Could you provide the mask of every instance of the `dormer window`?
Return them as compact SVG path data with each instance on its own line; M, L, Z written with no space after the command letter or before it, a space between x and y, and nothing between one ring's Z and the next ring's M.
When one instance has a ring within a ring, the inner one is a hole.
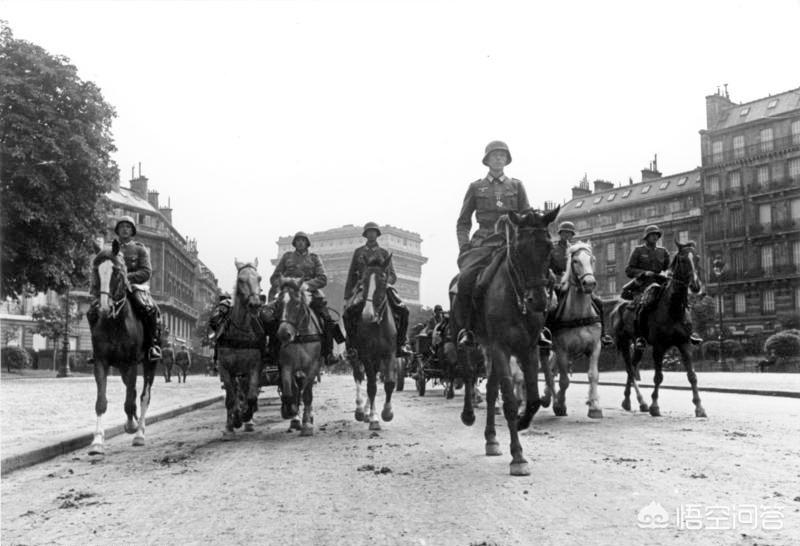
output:
M608 195L606 199L608 202L613 201L616 195L617 194L613 193L609 195Z
M776 107L778 103L778 99L773 99L768 103L767 107L768 109L772 109Z
M745 108L743 108L740 112L740 117L743 117L748 115L750 110L749 106Z
M575 204L575 208L581 208L584 202L583 199Z
M686 184L688 180L688 178L689 177L685 176L680 179L679 180L677 183L678 186L682 186Z
M664 190L667 189L670 184L670 181L664 181L659 187L660 190Z
M624 199L630 196L631 192L631 190L625 190L622 195L621 197Z
M603 199L603 197L602 196L598 196L593 202L595 204L596 204L600 203Z
M645 194L649 192L652 186L648 185L644 187L643 187L641 191L642 194Z

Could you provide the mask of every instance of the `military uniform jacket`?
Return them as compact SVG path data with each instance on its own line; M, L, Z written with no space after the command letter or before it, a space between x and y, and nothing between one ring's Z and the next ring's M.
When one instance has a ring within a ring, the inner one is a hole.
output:
M625 272L628 278L636 278L641 274L645 272L650 271L657 274L669 268L669 255L666 249L662 247L650 247L646 245L640 245L633 250L629 259Z
M127 243L120 243L120 252L124 260L127 271L127 278L129 283L139 285L149 282L152 271L148 249L142 244L136 241L130 241ZM90 294L99 298L99 279L93 272L90 290Z
M321 259L315 254L306 251L302 253L295 250L285 253L276 267L274 272L270 278L270 282L273 287L277 288L280 281L280 276L301 278L305 281L309 288L316 290L325 287L327 283L327 277Z
M376 243L373 245L365 244L355 250L352 258L345 287L344 296L346 300L351 298L356 287L361 281L368 263L374 259L384 261L389 257L389 252ZM397 279L393 264L390 264L387 273L387 284L395 284Z
M494 232L494 225L501 215L506 214L511 211L520 212L530 208L525 189L521 181L503 175L493 180L489 174L486 177L471 183L466 193L457 222L456 230L459 248L463 248L470 241L469 234L472 224L472 214L475 213L478 228L471 238L472 246L479 246L484 239Z
M561 277L566 269L568 261L567 256L567 251L569 243L559 240L553 247L551 254L550 265L550 269L559 277Z

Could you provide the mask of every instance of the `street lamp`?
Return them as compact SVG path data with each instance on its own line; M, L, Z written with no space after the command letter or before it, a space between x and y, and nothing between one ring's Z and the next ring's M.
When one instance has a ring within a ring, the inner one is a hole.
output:
M60 378L69 376L68 356L69 350L69 324L70 304L69 285L68 285L65 292L64 313L64 329L62 345L63 350L62 351L61 360L56 377Z
M722 300L723 296L722 277L725 268L725 264L721 257L717 256L713 262L712 266L712 270L717 282L718 314L719 319L718 340L719 345L718 352L718 361L720 369L722 368L723 358L723 333Z

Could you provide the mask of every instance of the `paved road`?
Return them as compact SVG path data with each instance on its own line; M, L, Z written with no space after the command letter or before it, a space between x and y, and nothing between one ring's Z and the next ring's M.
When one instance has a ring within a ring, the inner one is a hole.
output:
M569 417L557 418L544 408L521 438L533 474L523 478L508 476L508 436L502 423L497 430L504 455L490 458L483 455L483 411L474 427L464 427L459 420L461 397L448 401L434 388L423 399L412 390L395 395L395 419L377 433L352 419L353 391L350 378L325 376L315 396L317 433L308 439L289 432L274 400L265 399L257 416L256 432L221 442L224 411L221 403L148 427L148 446L133 449L126 434L110 440L104 461L87 456L84 449L8 475L2 482L2 544L262 544L441 545L618 544L788 545L800 542L800 446L797 433L800 406L795 399L710 393L702 397L710 418L695 419L689 392L666 390L661 395L662 418L620 410L621 387L600 387L603 420L586 418L586 385L573 385L567 395ZM763 517L750 526L713 530L714 520L701 519L702 529L679 528L676 510L722 508L729 510L754 505L781 512L780 530L763 529ZM640 511L654 502L667 512L666 528L641 529Z

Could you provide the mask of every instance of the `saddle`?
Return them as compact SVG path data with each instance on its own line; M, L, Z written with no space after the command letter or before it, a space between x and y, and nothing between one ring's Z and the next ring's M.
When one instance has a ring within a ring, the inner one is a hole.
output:
M496 273L505 255L503 247L498 247L493 253L490 260L483 270L478 275L473 291L473 304L477 307Z

